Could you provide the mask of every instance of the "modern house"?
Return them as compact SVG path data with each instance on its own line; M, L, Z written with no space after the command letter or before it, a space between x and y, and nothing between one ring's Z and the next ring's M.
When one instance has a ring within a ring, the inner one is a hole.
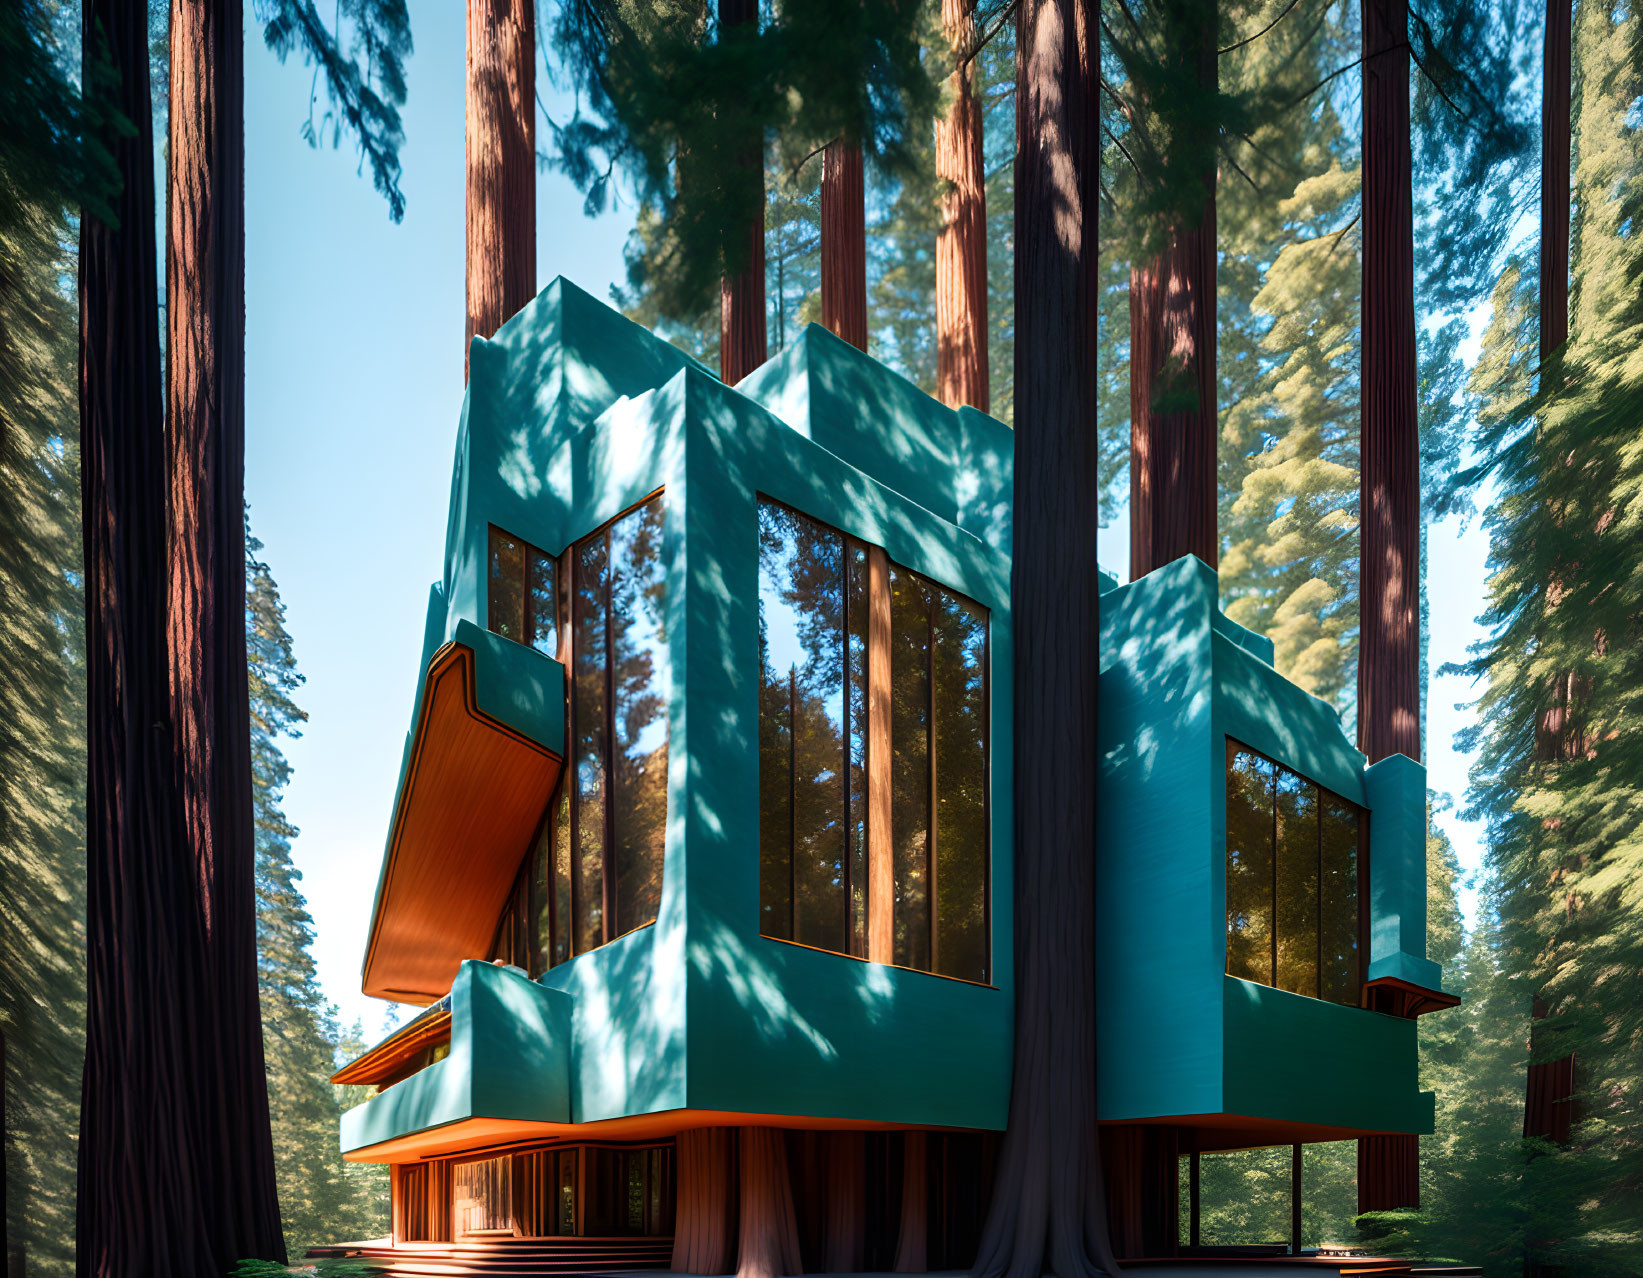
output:
M431 593L412 716L364 960L364 991L428 1009L335 1076L379 1089L341 1124L347 1158L392 1164L395 1244L582 1239L579 1264L700 1263L702 1230L734 1240L735 1130L778 1131L804 1268L964 1267L971 1260L1009 1099L1014 1021L1012 870L1011 431L983 413L950 409L817 326L735 388L561 279L487 340L475 339L455 461L443 575ZM1220 614L1213 570L1189 557L1103 595L1098 1094L1118 1244L1132 1255L1174 1253L1178 1185L1195 1152L1432 1130L1432 1096L1418 1089L1414 1015L1452 1002L1424 953L1424 771L1399 755L1367 770L1329 708L1275 673L1270 645Z

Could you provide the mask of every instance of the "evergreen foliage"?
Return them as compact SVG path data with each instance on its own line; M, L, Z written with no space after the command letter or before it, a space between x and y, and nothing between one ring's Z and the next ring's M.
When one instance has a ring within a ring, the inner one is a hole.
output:
M0 10L0 116L7 124L0 132L0 655L0 1041L3 1045L5 1231L8 1271L65 1276L73 1271L76 1141L84 1013L84 713L75 310L70 210L96 179L75 137L80 105L64 70L55 31L61 16L55 4L22 3Z
M344 1039L335 1008L322 997L310 948L315 934L290 849L297 832L279 807L291 771L280 741L299 736L307 715L293 700L302 683L284 620L284 606L268 566L256 557L262 546L247 530L247 640L252 718L253 789L255 806L258 963L263 1035L281 1214L288 1254L297 1258L310 1245L379 1237L387 1232L387 1178L384 1166L344 1162L336 1142L340 1113L363 1097L345 1097L328 1080L345 1055L360 1050L358 1027Z
M1635 1206L1643 1192L1643 1124L1639 1102L1643 1053L1643 759L1635 729L1643 680L1637 643L1643 590L1643 457L1636 425L1643 413L1643 371L1637 359L1643 320L1638 281L1643 262L1635 232L1643 158L1633 90L1643 63L1643 19L1635 10L1582 2L1574 23L1574 207L1570 340L1542 366L1536 353L1538 280L1515 258L1501 271L1472 389L1481 402L1473 445L1482 463L1465 479L1491 481L1488 637L1466 669L1486 681L1469 743L1480 748L1470 800L1490 828L1489 874L1495 912L1487 995L1498 1009L1486 1032L1513 1026L1511 1046L1521 1059L1534 1001L1547 1014L1532 1027L1533 1060L1575 1057L1574 1132L1566 1149L1498 1130L1470 1184L1470 1200L1496 1202L1498 1269L1543 1265L1589 1274L1634 1273L1643 1262L1643 1230ZM1522 1115L1522 1071L1507 1085Z

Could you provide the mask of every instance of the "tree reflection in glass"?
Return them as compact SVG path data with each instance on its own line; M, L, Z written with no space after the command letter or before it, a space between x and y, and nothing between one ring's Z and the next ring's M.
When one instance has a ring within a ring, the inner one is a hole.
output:
M862 733L846 730L845 666L849 641L846 624L847 556L844 536L773 502L759 503L761 899L761 929L764 934L833 950L851 950L855 925L847 925L854 885L848 885L851 804L847 792L847 767L859 787L865 760L847 758L847 734L853 755Z

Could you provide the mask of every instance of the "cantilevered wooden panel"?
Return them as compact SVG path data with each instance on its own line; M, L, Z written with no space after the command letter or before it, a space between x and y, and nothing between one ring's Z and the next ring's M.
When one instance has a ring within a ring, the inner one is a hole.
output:
M409 1062L427 1049L449 1042L451 1033L451 1013L448 1006L437 1010L430 1008L332 1075L330 1082L337 1084L380 1084L393 1077Z
M486 956L502 906L563 766L559 756L477 709L473 650L453 643L439 651L431 662L405 780L395 815L364 967L363 990L368 995L416 1004L430 1003L448 992L461 960Z

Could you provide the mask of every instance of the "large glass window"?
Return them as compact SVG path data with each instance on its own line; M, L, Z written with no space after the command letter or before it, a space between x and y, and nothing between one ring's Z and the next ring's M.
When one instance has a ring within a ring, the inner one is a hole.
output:
M1227 974L1311 997L1357 1006L1360 992L1359 811L1356 806L1271 760L1229 740L1227 752Z
M567 679L569 757L560 786L544 815L498 935L510 955L524 954L533 975L654 920L660 903L666 820L668 708L668 661L664 615L663 508L659 493L568 550L560 566L561 610L568 623Z
M557 645L555 585L556 579L555 560L542 551L492 525L489 529L487 594L487 629L551 656L556 655Z
M837 533L774 503L760 503L760 763L761 931L766 935L866 957L865 680L846 676L866 649L866 552Z
M760 501L760 916L763 935L985 983L989 976L986 641L987 610L884 558L882 553L774 502ZM879 704L869 699L869 670L875 670L890 694ZM872 740L888 745L888 759L868 767ZM882 876L890 891L870 892L870 875ZM868 836L873 825L889 836L877 847ZM883 936L883 953L873 951L870 936ZM890 916L869 925L875 907Z

